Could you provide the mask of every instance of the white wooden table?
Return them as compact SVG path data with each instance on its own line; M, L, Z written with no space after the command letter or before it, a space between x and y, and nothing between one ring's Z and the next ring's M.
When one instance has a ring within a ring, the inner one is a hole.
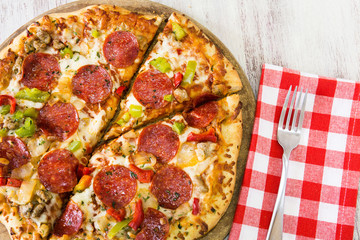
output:
M231 51L247 75L255 94L257 93L261 72L262 63L270 63L325 76L344 78L359 81L360 73L360 1L344 0L279 0L275 1L269 0L225 0L221 1L215 0L184 0L180 1L168 0L155 0L176 9L195 19L215 34ZM45 11L73 0L0 0L0 42L2 42L20 26ZM354 239L360 239L359 211L358 210Z

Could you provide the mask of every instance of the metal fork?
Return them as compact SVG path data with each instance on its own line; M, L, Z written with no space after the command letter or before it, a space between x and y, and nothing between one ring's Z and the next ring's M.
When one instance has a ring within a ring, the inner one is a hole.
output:
M285 115L287 111L289 98L291 93L292 88L291 85L287 94L282 110L280 117L277 133L277 139L279 143L282 147L284 151L282 158L282 170L280 182L277 196L269 228L266 239L275 239L277 240L282 239L283 227L283 221L284 203L286 183L289 160L290 154L293 149L298 146L300 140L302 127L304 116L307 94L308 90L307 89L303 97L302 87L299 93L297 93L297 87L296 86L292 97L287 116L285 126L284 125L284 121ZM292 123L290 127L290 121L292 118ZM296 106L295 103L295 98L296 99ZM298 118L299 114L301 116Z

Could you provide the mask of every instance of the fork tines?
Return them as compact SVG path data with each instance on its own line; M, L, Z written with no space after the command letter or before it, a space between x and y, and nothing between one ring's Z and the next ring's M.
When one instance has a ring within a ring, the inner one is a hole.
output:
M290 87L285 100L281 114L279 122L279 128L283 128L284 130L299 131L302 129L302 124L303 124L306 101L307 93L308 93L308 89L307 88L305 94L303 94L303 90L302 87L298 93L296 85L290 104L288 112L285 127L284 129L284 118L286 113L289 100L292 88L292 86L290 86ZM292 118L291 130L289 127L291 118ZM296 100L296 106L295 103L295 98ZM299 114L301 116L298 118ZM295 108L294 110L294 106L295 104Z

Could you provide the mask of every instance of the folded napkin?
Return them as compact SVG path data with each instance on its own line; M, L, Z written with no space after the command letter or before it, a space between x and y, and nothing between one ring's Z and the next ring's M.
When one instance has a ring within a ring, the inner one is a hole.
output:
M353 236L360 168L360 84L352 81L322 77L271 65L264 64L259 90L255 121L249 154L240 195L229 240L242 239L248 240L257 239L265 239L270 222L280 180L283 151L276 138L278 122L284 101L290 85L309 90L301 139L299 146L292 151L290 158L284 208L284 239L352 239Z

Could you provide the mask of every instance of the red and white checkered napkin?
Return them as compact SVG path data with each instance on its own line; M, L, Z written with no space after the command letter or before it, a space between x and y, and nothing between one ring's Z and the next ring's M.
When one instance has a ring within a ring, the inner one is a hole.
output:
M280 180L283 151L276 138L278 122L286 94L290 85L302 87L309 90L301 139L299 146L292 151L290 158L284 210L284 239L352 239L353 234L360 169L360 84L349 80L327 78L266 64L263 68L258 97L256 115L250 149L239 200L229 240L242 239L246 240L265 239L274 206Z

